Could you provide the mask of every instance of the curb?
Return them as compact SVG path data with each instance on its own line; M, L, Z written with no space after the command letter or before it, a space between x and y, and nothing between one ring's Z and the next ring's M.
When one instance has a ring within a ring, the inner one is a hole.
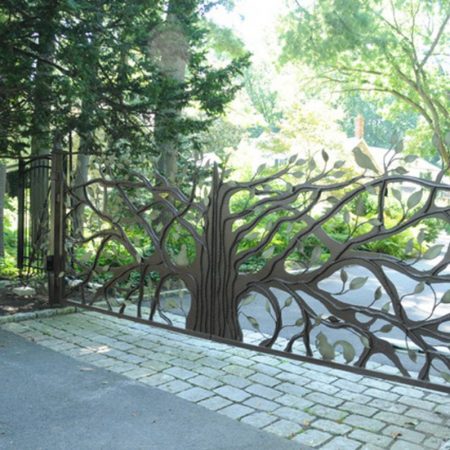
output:
M0 316L0 325L7 323L24 321L34 319L53 317L52 316L69 314L77 312L77 308L74 306L67 306L62 308L46 309L38 311L30 312L19 313L11 315L4 316Z

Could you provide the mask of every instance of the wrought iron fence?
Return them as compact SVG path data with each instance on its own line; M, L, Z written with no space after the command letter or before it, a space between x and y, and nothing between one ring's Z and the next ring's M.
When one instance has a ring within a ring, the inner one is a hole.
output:
M46 271L46 264L48 249L49 216L50 180L51 158L48 154L41 156L18 159L17 171L12 176L15 185L14 192L17 196L18 211L17 238L17 265L21 273L29 273L35 271L42 272Z
M395 154L381 175L362 155L356 155L363 173L345 170L343 161L332 162L324 151L320 162L292 157L282 169L264 168L249 182L227 181L216 166L210 178L200 186L194 181L189 193L169 184L163 176L146 177L140 173L122 170L120 174L99 164L95 176L79 186L65 185L65 270L60 263L57 272L65 274L65 300L124 317L191 331L202 335L308 360L395 379L399 376L412 383L449 391L450 373L450 276L448 269L450 250L448 237L450 185L443 181L443 172L435 182L405 174L405 160Z

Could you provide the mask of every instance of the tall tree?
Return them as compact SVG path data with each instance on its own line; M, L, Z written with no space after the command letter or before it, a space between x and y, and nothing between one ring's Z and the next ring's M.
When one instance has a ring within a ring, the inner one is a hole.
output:
M384 101L375 102L365 99L360 92L351 92L353 93L341 95L338 101L338 105L344 110L344 116L340 122L347 136L353 136L355 132L355 118L359 115L363 115L365 124L364 129L364 138L369 145L388 148L392 145L393 140L401 139L406 135L407 131L416 127L418 115L410 111L399 111L389 118L383 117L379 111L390 107L389 99L384 99Z
M193 167L190 151L195 148L197 135L208 127L212 118L220 115L238 88L236 78L247 61L243 57L217 69L208 64L206 52L206 27L201 19L205 11L217 2L198 0L150 0L136 1L78 0L74 2L62 2L55 0L5 0L0 6L0 97L7 99L0 107L0 140L2 154L37 155L50 152L55 144L67 146L70 132L74 136L75 150L79 153L75 178L80 182L85 181L89 154L112 154L130 164L150 163L158 158L160 171L174 182L178 164ZM34 217L42 209L45 182L32 182ZM202 114L188 116L182 112L189 105Z
M284 58L299 59L313 66L322 80L338 86L341 91L350 92L358 91L390 96L396 99L396 104L403 109L412 111L422 116L432 131L436 148L445 167L450 167L450 153L447 135L450 129L450 121L448 87L448 64L444 63L449 36L450 4L448 0L427 1L419 0L326 0L315 3L310 7L302 7L298 1L292 13L286 18L284 36Z

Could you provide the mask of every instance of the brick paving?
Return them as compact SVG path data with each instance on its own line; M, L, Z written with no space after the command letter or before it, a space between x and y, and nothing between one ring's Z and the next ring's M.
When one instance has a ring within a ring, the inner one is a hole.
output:
M84 363L104 368L173 394L229 417L305 445L326 450L425 449L441 449L450 439L450 396L435 392L319 366L290 360L208 341L91 312L78 312L72 314L5 323L2 328L49 348L79 360L81 371Z

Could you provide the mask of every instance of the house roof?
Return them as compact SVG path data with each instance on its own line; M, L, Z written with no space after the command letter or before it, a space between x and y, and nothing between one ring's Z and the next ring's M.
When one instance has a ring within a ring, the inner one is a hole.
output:
M364 138L351 137L353 138L348 138L345 147L347 152L351 152L354 148L358 147L368 156L369 156L374 164L380 172L384 172L384 166L385 162L388 162L393 155L393 151L385 148L372 146L368 145ZM440 173L440 168L420 157L419 156L416 160L408 164L407 168L410 175L420 178L427 176L434 178Z

